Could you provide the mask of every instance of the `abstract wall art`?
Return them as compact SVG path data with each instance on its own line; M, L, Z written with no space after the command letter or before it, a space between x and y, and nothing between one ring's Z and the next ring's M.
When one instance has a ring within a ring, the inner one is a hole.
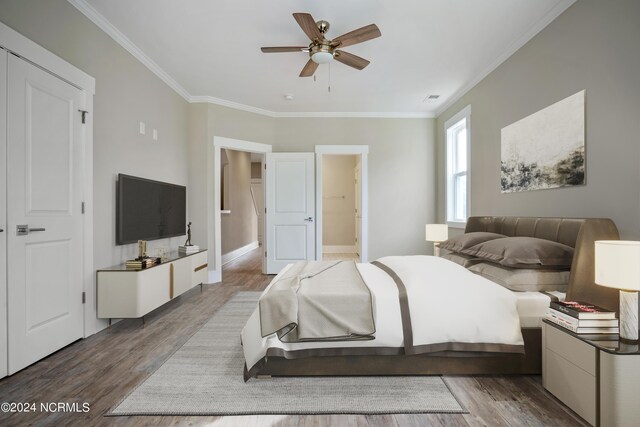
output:
M501 192L507 193L547 189L585 184L585 91L583 90L512 124L503 128L501 132Z

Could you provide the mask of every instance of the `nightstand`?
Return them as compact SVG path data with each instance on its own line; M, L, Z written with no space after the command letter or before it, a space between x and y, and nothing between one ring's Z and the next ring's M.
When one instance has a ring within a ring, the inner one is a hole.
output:
M618 340L618 335L577 335L544 319L542 334L543 385L546 389L593 426L626 426L637 425L640 415L640 349L638 344L626 344Z

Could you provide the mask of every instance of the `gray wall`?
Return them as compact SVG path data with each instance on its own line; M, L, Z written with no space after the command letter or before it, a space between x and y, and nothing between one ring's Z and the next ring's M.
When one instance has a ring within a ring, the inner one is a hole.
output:
M323 155L322 188L322 240L323 246L354 246L356 233L355 226L355 177L356 155Z
M432 252L432 248L424 239L424 224L434 222L436 214L435 201L435 119L337 118L273 118L217 105L193 104L189 106L190 113L189 142L189 216L194 223L192 227L194 243L206 247L209 233L213 234L213 219L207 216L207 186L209 177L213 186L216 178L207 176L208 162L212 171L213 156L212 143L214 135L273 145L273 152L315 152L315 145L369 145L369 256L372 260L385 255L421 254ZM211 249L209 263L213 266L213 253Z
M432 252L432 246L424 240L424 224L435 221L435 119L351 118L277 118L274 151L313 152L316 145L369 145L368 165L369 179L369 259L373 260L386 255L424 254Z
M275 151L313 151L316 144L366 144L370 146L369 163L369 211L370 259L391 254L425 253L431 250L421 235L424 224L435 220L434 119L274 118L215 105L187 103L115 42L64 0L0 0L0 20L96 78L94 133L94 156L95 268L116 264L135 254L135 245L115 247L115 177L119 172L188 185L188 215L193 224L193 243L206 248L212 221L208 216L207 193L212 190L215 178L208 175L208 163L213 157L212 143L214 135L272 144ZM150 132L144 137L138 135L138 121L145 121L149 130L155 127L159 130L160 142L151 142ZM177 238L156 244L173 247L183 242Z
M115 183L118 172L185 185L188 181L187 147L186 143L188 103L164 83L65 0L1 0L0 5L0 21L94 77L96 81L96 93L94 99L94 267L100 268L116 264L137 255L136 245L115 246ZM183 237L149 243L151 254L154 246L175 247L183 242ZM138 121L145 121L148 133L144 137L138 133ZM155 142L151 139L151 128L159 129L159 141ZM88 330L98 330L102 323L89 321Z
M623 238L638 239L640 235L640 2L632 0L601 1L595 0L579 0L441 115L437 119L438 163L438 219L445 221L445 163L444 122L469 103L472 107L471 156L471 215L506 215L610 217L617 223ZM586 89L586 186L508 194L500 194L500 129L583 89Z
M229 207L230 213L221 215L221 242L223 255L257 241L257 216L250 191L251 169L251 155L245 152L230 150L221 150L226 152L229 168Z

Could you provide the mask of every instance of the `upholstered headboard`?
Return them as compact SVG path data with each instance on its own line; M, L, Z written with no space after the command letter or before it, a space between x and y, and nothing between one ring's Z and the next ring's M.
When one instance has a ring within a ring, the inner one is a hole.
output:
M502 216L478 216L469 218L464 233L482 231L492 232L512 236L535 237L558 242L574 248L574 252L566 300L585 301L617 312L619 307L619 294L617 290L596 285L594 281L594 253L595 249L594 242L598 240L619 240L619 234L615 223L609 219L581 218L514 217Z

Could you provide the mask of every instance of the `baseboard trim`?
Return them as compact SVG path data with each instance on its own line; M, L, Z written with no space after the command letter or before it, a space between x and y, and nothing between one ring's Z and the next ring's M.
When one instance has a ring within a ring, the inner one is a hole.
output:
M220 270L208 270L208 284L220 283L222 281L221 272Z
M250 251L259 247L258 241L254 241L244 246L232 251L222 255L222 264L223 266L228 263L249 252Z
M323 253L353 253L353 254L357 253L357 249L355 245L351 246L331 245L323 245Z

